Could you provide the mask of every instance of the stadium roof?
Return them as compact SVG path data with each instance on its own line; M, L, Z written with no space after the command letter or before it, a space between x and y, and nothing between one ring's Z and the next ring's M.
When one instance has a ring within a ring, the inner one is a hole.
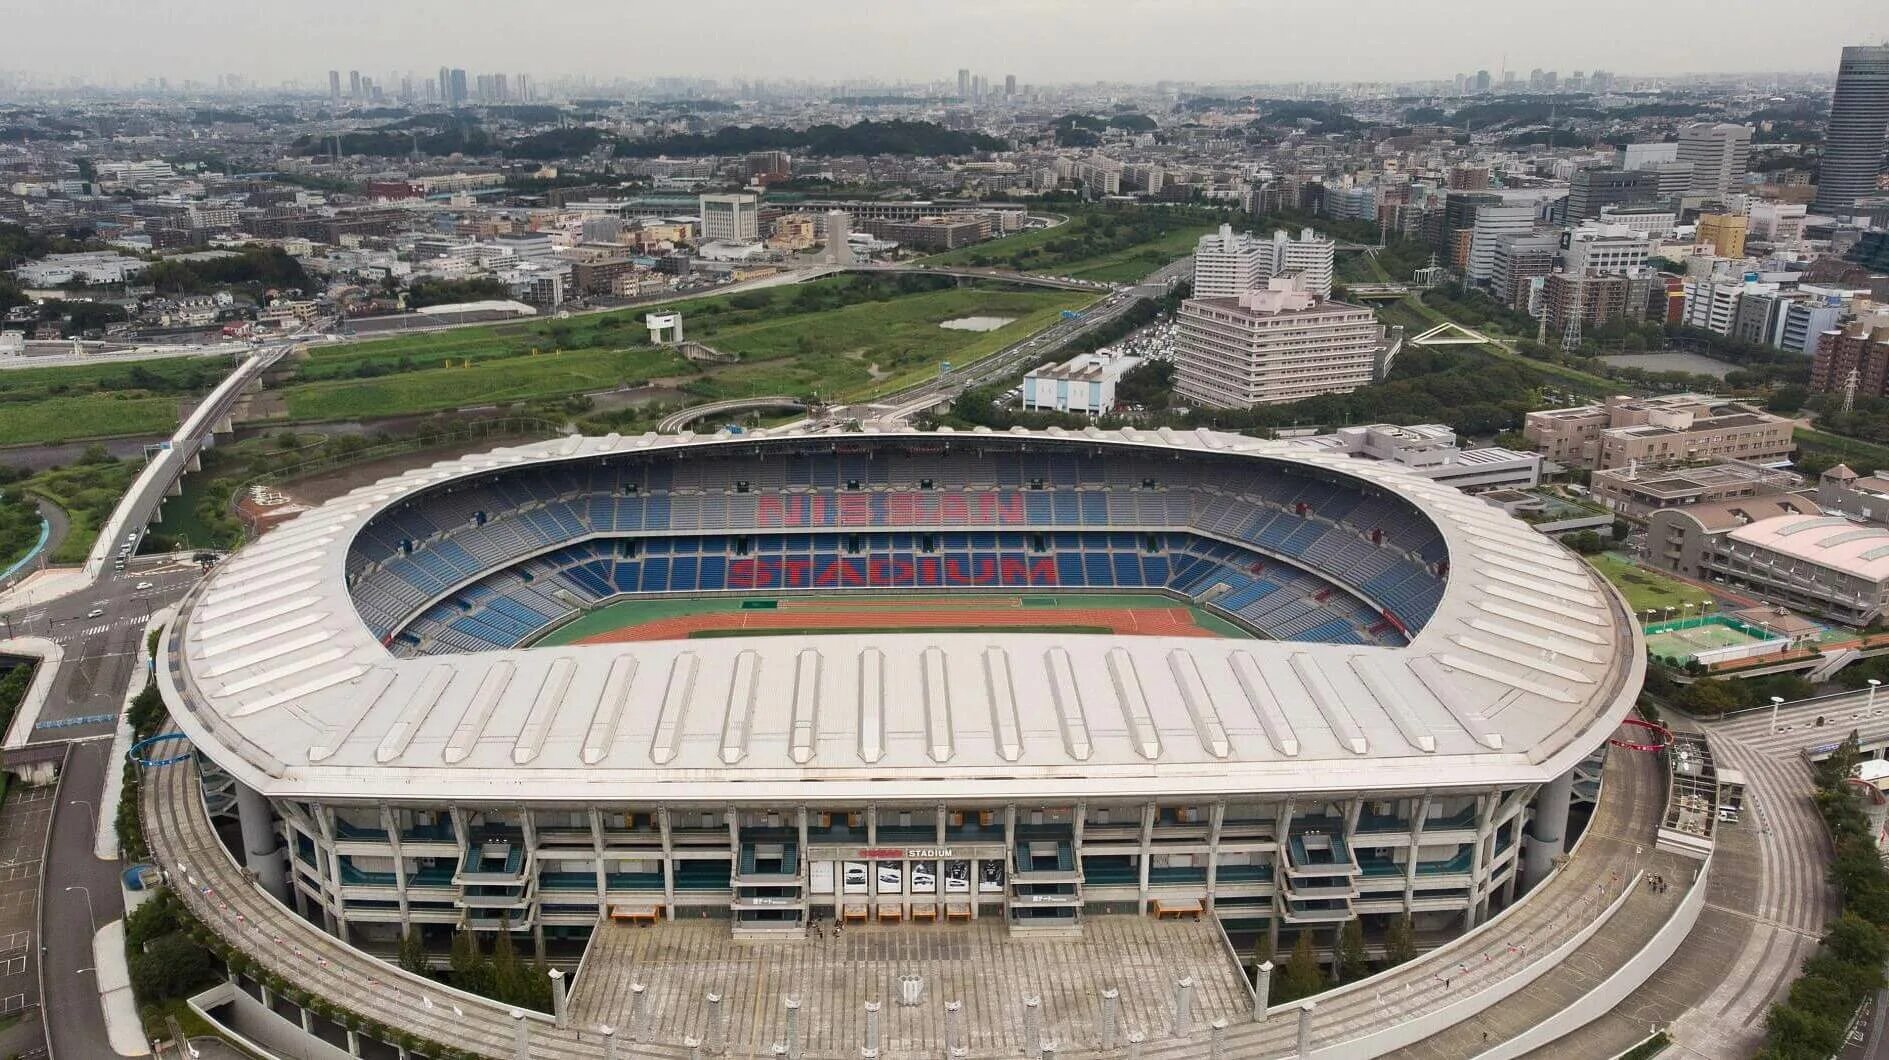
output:
M1728 536L1734 540L1872 581L1889 580L1889 529L1865 526L1838 516L1781 515L1755 521L1731 531Z
M244 783L280 797L569 801L1019 798L1378 790L1532 783L1563 773L1610 734L1633 700L1645 662L1637 631L1615 593L1576 557L1497 509L1395 466L1303 452L1281 443L1202 431L1111 431L844 435L844 443L1061 440L1099 447L1250 454L1376 483L1413 501L1441 528L1453 564L1437 614L1403 647L1098 635L885 633L602 644L396 658L362 624L344 579L351 539L378 512L420 487L506 467L687 447L766 445L769 434L573 437L450 460L375 483L305 513L232 556L188 598L158 675L175 717L197 745ZM804 435L780 441L801 446L827 439Z

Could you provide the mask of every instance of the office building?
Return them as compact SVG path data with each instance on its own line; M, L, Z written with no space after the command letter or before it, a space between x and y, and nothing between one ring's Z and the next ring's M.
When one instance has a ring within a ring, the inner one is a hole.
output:
M1747 219L1743 214L1702 214L1698 217L1696 242L1711 245L1718 256L1735 259L1744 257L1747 228Z
M757 180L785 180L791 176L791 156L788 152L780 150L766 150L748 153L745 160L746 167L751 178Z
M1693 167L1691 162L1676 162L1660 163L1647 170L1655 176L1656 185L1654 200L1660 204L1669 206L1676 203L1690 191Z
M1631 231L1645 235L1653 240L1663 240L1674 232L1677 216L1670 208L1659 206L1607 206L1602 209L1599 221L1603 226L1623 226Z
M957 97L962 100L969 100L972 94L971 75L969 69L961 68L957 72Z
M1490 284L1496 259L1498 242L1505 237L1530 233L1534 228L1537 215L1534 207L1527 205L1485 206L1477 210L1471 229L1471 244L1465 275L1472 283L1483 285Z
M1818 392L1838 392L1844 390L1854 372L1859 396L1869 397L1889 396L1889 307L1874 307L1842 327L1826 331L1820 335L1812 363L1811 388Z
M1803 479L1792 472L1739 460L1722 460L1694 466L1661 467L1630 465L1593 471L1588 482L1595 498L1611 510L1630 519L1645 521L1657 511L1757 497L1768 497L1794 492L1804 487Z
M1004 95L1006 99L1014 99L1017 94L1017 77L1013 74L1005 76Z
M702 242L753 243L760 241L758 196L750 193L727 193L723 194L702 194L698 199L702 223Z
M1545 278L1553 272L1561 251L1560 235L1552 233L1507 234L1496 241L1490 271L1490 295L1503 304L1524 312L1534 312L1531 295L1539 278Z
M1753 276L1738 277L1711 276L1686 282L1684 288L1686 300L1683 322L1688 326L1706 329L1721 335L1731 335L1737 318L1740 301L1748 295L1771 295L1781 290L1777 284L1760 282Z
M1462 164L1453 167L1449 170L1446 180L1446 189L1454 191L1481 191L1489 189L1491 182L1491 168L1487 165L1474 165Z
M1090 351L1061 364L1044 364L1026 374L1022 383L1021 406L1026 411L1049 411L1097 416L1112 412L1116 403L1116 385L1123 375L1141 363L1141 357Z
M1857 199L1876 195L1885 152L1889 147L1889 45L1847 47L1843 49L1824 145L1814 209L1820 213L1847 216L1855 212Z
M1624 224L1606 223L1590 223L1581 226L1566 234L1564 241L1564 263L1568 272L1580 275L1619 272L1644 266L1650 256L1653 243L1649 235Z
M1657 200L1660 194L1658 173L1644 170L1632 171L1601 169L1583 169L1575 172L1570 182L1569 194L1564 207L1564 222L1572 224L1599 219L1603 207L1645 204Z
M1694 123L1683 127L1679 134L1677 161L1693 166L1688 192L1720 200L1742 187L1748 163L1753 129L1748 126L1726 123Z
M1728 458L1763 464L1786 462L1793 450L1792 421L1749 406L1717 397L1689 393L1638 399L1618 396L1603 404L1531 412L1525 417L1524 436L1552 462L1591 470L1639 465L1665 465Z
M1661 164L1678 161L1679 144L1674 142L1654 142L1650 143L1631 143L1623 145L1617 151L1617 168L1626 171L1652 169Z
M1814 357L1823 334L1837 329L1844 314L1844 304L1841 296L1833 294L1809 294L1788 300L1778 314L1770 344L1777 348Z
M824 214L824 258L828 263L845 265L854 263L854 255L850 244L851 222L849 214L843 210L833 209Z
M1807 207L1800 203L1795 204L1760 200L1751 203L1747 215L1747 236L1749 240L1777 246L1795 244L1803 239Z
M363 98L362 89L362 79L359 71L349 71L349 98L358 102Z
M339 102L341 97L340 76L339 71L331 69L328 73L330 98L331 102Z
M1323 300L1305 290L1297 276L1272 278L1264 289L1248 291L1236 297L1190 298L1183 303L1178 322L1175 392L1190 404L1217 407L1246 407L1291 401L1326 393L1349 392L1382 378L1402 338L1390 340L1370 309Z
M450 73L450 91L447 102L450 106L455 107L463 105L469 97L467 74L465 70L460 68L453 68Z

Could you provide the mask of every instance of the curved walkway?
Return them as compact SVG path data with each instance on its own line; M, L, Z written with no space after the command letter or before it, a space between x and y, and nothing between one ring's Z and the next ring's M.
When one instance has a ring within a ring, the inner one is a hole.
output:
M1652 845L1661 805L1659 762L1650 755L1614 754L1607 765L1601 800L1588 834L1557 876L1480 931L1375 978L1321 996L1313 1026L1317 1056L1371 1056L1400 1043L1365 1040L1449 1007L1535 968L1541 957L1574 940L1612 910L1631 910L1637 894L1615 901ZM475 1054L510 1057L513 1025L504 1007L405 973L329 936L249 883L217 836L196 788L195 762L147 772L142 806L147 838L188 904L211 927L287 980L354 1012ZM1276 1008L1268 1022L1235 1024L1226 1034L1227 1056L1289 1056L1296 1040L1296 1015ZM532 1014L532 1058L598 1058L605 1054L595 1029L558 1028L546 1017ZM1200 1057L1208 1051L1205 1027L1189 1037L1152 1040L1142 1052L1148 1058ZM681 1047L618 1044L624 1058L682 1056ZM1645 920L1615 913L1589 944L1612 937L1615 922L1638 937ZM1063 1043L1062 1057L1115 1056L1079 1041ZM1599 982L1610 970L1577 951L1580 971Z

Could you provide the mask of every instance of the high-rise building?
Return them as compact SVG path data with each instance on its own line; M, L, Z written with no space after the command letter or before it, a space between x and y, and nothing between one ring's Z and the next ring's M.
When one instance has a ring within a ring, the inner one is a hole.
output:
M446 66L439 67L437 78L437 95L438 101L446 105L451 106L451 92L450 71Z
M362 99L362 81L360 73L356 70L349 71L349 82L350 86L349 95L351 99L358 100Z
M1617 151L1617 168L1628 171L1653 168L1661 164L1678 161L1679 144L1669 142L1651 142L1647 143L1630 143L1622 145Z
M1292 401L1325 393L1349 392L1381 379L1396 351L1370 309L1320 299L1304 290L1297 277L1277 277L1265 289L1248 291L1235 298L1189 298L1180 309L1176 350L1176 393L1195 406L1238 408Z
M1845 47L1842 51L1836 87L1829 118L1814 209L1823 214L1850 215L1855 211L1857 199L1875 194L1889 140L1889 45Z
M1650 202L1657 198L1659 191L1659 175L1655 172L1600 169L1581 169L1573 174L1565 210L1565 222L1571 224L1597 219L1603 206Z
M1465 274L1472 283L1487 284L1492 278L1498 240L1505 236L1532 232L1536 219L1536 209L1531 205L1486 206L1477 210L1471 231L1471 246Z
M1563 262L1568 272L1578 275L1606 274L1623 272L1645 266L1654 242L1648 233L1626 224L1588 223L1568 232L1563 241Z
M1749 158L1752 130L1749 126L1726 123L1694 123L1681 128L1676 161L1692 164L1689 192L1721 199L1742 186Z
M331 69L328 73L330 96L332 102L338 102L341 94L339 71Z
M1847 385L1850 372L1857 372L1858 394L1865 396L1889 396L1889 310L1878 309L1838 328L1820 334L1812 363L1811 388L1819 392L1843 391Z
M1197 298L1236 298L1259 285L1261 280L1259 242L1249 234L1235 234L1231 225L1222 225L1218 232L1201 237L1195 251L1192 293Z
M466 71L462 68L453 68L450 73L449 91L447 95L447 104L452 107L457 107L466 102L469 97Z
M1489 280L1491 296L1506 305L1525 312L1533 312L1535 281L1552 273L1561 249L1559 236L1554 233L1529 233L1508 233L1497 240L1493 252Z
M760 241L758 209L759 197L748 193L729 193L725 194L704 194L698 197L702 221L702 238L704 242L751 243Z
M968 100L971 95L971 75L969 70L965 68L960 68L957 73L957 97L962 100Z
M842 210L828 210L824 217L825 239L824 259L830 264L850 265L855 261L850 242L851 224L850 214Z
M1014 99L1017 94L1017 80L1015 74L1010 74L1005 76L1004 95L1006 99Z
M1491 90L1492 80L1490 72L1485 69L1477 72L1474 81L1474 91L1478 94L1486 94Z
M1302 228L1296 240L1283 230L1275 230L1272 239L1259 243L1259 267L1262 280L1293 274L1299 275L1302 290L1319 298L1330 298L1334 269L1335 241L1321 237L1312 228Z

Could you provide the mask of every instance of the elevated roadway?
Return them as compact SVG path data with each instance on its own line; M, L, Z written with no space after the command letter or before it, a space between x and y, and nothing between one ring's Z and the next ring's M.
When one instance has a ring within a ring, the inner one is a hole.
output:
M751 411L806 411L807 405L798 398L787 395L774 395L762 397L732 399L684 408L658 421L656 429L659 433L677 433L694 423L710 417L734 415Z

